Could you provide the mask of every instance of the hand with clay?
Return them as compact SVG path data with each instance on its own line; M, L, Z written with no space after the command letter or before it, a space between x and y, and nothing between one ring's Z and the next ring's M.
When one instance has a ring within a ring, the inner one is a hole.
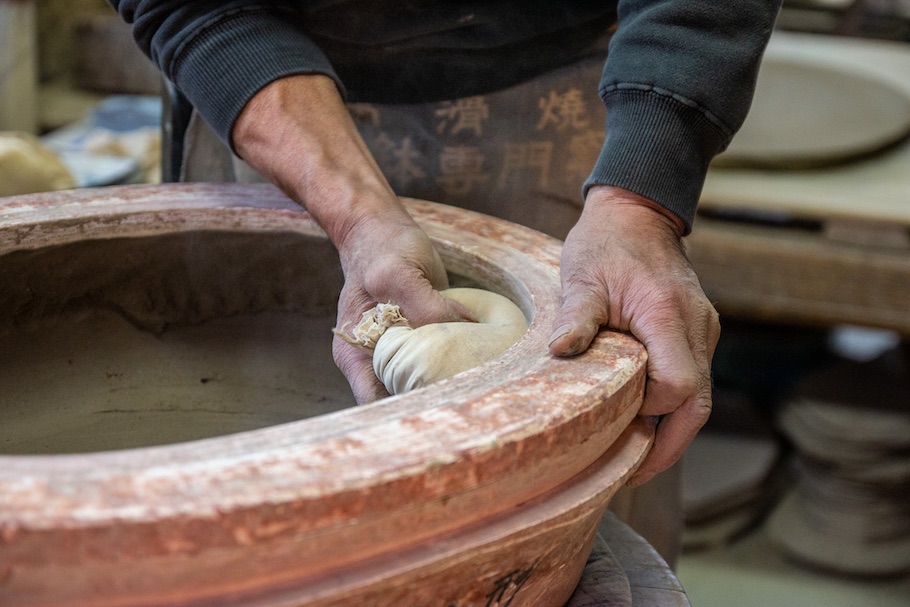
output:
M461 305L438 294L448 285L445 269L430 240L408 214L378 168L354 124L333 80L321 75L299 75L276 80L257 93L241 112L232 132L233 145L243 158L310 212L339 251L345 282L338 305L337 327L355 326L363 313L378 303L396 302L413 326L470 318ZM336 337L333 347L336 362L348 380L358 402L367 402L389 395L372 370L371 353Z
M629 484L639 485L675 463L708 418L711 410L711 387L710 364L720 333L718 315L706 297L686 256L680 236L684 227L679 219L649 200L622 189L606 186L594 186L589 190L581 218L567 238L562 255L563 302L550 346L552 354L563 356L575 355L585 350L601 327L629 332L645 345L648 353L648 379L641 415L659 418L653 449Z
M338 247L346 280L339 301L337 328L346 335L360 320L364 312L372 308L378 303L395 302L411 326L418 327L431 323L470 320L470 315L456 302L442 297L439 292L447 287L447 279L444 267L429 239L412 220L398 225L381 221L365 222L352 233L345 245ZM336 334L333 344L333 353L336 364L348 379L358 403L369 402L390 395L374 373L372 351L354 345Z

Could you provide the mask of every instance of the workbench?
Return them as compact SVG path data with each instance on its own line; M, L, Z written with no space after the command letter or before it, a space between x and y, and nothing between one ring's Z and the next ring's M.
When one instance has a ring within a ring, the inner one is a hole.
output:
M689 242L689 254L705 290L723 316L815 325L855 324L888 329L910 335L910 141L906 140L865 158L813 169L780 170L749 168L711 168L700 201L700 214ZM829 66L838 64L884 80L910 94L910 49L905 45L866 40L776 33L768 52Z

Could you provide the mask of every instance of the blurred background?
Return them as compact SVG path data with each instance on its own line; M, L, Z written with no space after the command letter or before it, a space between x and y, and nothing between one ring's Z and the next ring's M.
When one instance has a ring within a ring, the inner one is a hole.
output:
M676 571L694 606L910 606L910 159L910 0L787 0L784 5L760 78L752 115L728 152L720 156L709 174L689 251L706 291L722 315L723 333L714 361L715 413L683 461L685 526ZM46 190L161 181L162 84L158 72L133 44L129 30L103 0L0 0L0 196Z

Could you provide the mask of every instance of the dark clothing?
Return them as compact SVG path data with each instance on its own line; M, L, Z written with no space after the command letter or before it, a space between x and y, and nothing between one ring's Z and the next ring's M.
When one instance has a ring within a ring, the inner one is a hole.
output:
M607 109L606 141L587 184L617 185L656 201L681 217L690 228L709 161L725 147L746 116L760 60L781 0L623 0L619 2L502 0L459 2L432 0L387 1L324 0L311 2L287 0L110 0L125 20L133 24L138 43L227 142L238 114L253 95L273 80L293 74L320 73L334 78L349 101L385 103L422 102L458 98L492 91L592 55L595 41L618 19L619 27L611 40L599 90Z

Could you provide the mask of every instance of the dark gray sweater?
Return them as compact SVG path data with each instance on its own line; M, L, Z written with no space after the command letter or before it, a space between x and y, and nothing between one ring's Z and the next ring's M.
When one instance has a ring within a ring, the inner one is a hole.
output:
M606 140L587 184L606 184L624 188L654 200L680 216L690 229L709 162L724 149L744 119L751 100L759 63L781 0L622 0L618 2L513 0L466 1L418 0L110 0L125 21L133 24L135 40L226 141L242 108L257 91L280 76L316 72L333 77L350 102L419 102L446 99L492 91L589 55L593 42L618 21L598 90L607 108Z

